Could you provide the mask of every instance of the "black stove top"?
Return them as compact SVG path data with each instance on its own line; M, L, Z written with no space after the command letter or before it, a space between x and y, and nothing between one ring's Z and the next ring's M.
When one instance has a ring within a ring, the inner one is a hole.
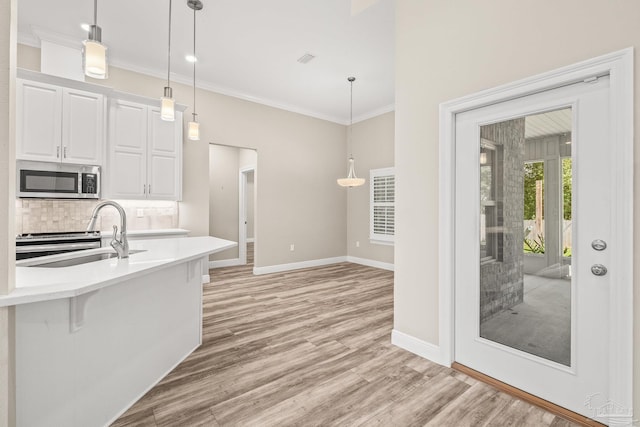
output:
M100 231L94 231L90 232L84 231L80 231L76 232L57 232L35 233L20 234L16 236L16 241L39 241L62 240L67 240L71 239L76 240L82 240L86 239L89 240L100 239L101 235Z

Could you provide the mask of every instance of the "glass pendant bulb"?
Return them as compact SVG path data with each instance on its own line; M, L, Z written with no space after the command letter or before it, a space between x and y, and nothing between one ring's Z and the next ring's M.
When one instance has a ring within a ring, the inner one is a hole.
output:
M167 86L164 87L164 96L160 98L161 104L161 112L160 116L163 121L175 121L175 102L172 95L172 89L170 86L170 76L171 54L171 21L172 1L169 0L169 19L168 32L167 77Z
M196 12L203 9L203 3L199 0L187 0L187 6L193 10L193 52L191 56L193 65L193 120L188 123L188 139L191 140L196 141L200 140L200 135L199 124L197 120L196 105L196 64L197 60L196 53Z
M193 113L193 121L188 122L188 138L189 140L193 140L195 141L200 140L199 124L197 121L197 114Z
M89 32L87 40L83 41L82 56L82 64L85 75L92 78L99 79L106 79L108 75L107 47L102 44L101 29L97 24L97 0L94 0L94 23L89 28Z

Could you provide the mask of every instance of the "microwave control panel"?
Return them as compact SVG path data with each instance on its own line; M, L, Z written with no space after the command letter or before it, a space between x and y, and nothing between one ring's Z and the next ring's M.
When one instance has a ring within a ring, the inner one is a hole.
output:
M97 174L93 173L82 173L82 193L87 194L96 194L98 190L97 191L98 184L97 180L98 180Z

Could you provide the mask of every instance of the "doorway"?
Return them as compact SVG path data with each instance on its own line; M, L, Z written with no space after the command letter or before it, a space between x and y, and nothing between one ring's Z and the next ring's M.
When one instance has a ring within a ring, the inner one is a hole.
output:
M625 89L632 79L632 52L622 51L442 105L441 176L441 202L440 343L444 364L455 361L567 409L608 424L630 419L632 403L632 306L633 244L630 233L632 218L632 101ZM547 129L534 133L535 125Z
M257 243L257 231L255 226L257 189L257 151L252 149L213 144L209 144L209 235L237 242L238 246L211 256L209 264L210 268L244 265L249 261L253 261L253 256ZM246 245L250 245L249 251Z
M255 165L250 165L240 168L239 174L239 216L238 220L239 226L239 238L238 242L239 248L240 265L254 264L255 248Z

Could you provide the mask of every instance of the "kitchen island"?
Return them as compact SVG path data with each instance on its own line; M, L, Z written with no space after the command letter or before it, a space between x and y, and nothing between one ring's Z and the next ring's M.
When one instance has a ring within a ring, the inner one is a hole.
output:
M130 246L132 254L128 259L114 258L66 267L28 267L29 260L16 262L16 289L9 295L0 297L0 306L15 306L16 368L16 412L18 426L104 426L112 422L202 343L202 283L208 281L208 255L236 246L236 242L210 237L133 241ZM82 253L100 253L108 249L94 249ZM70 255L66 254L49 257L54 261Z

